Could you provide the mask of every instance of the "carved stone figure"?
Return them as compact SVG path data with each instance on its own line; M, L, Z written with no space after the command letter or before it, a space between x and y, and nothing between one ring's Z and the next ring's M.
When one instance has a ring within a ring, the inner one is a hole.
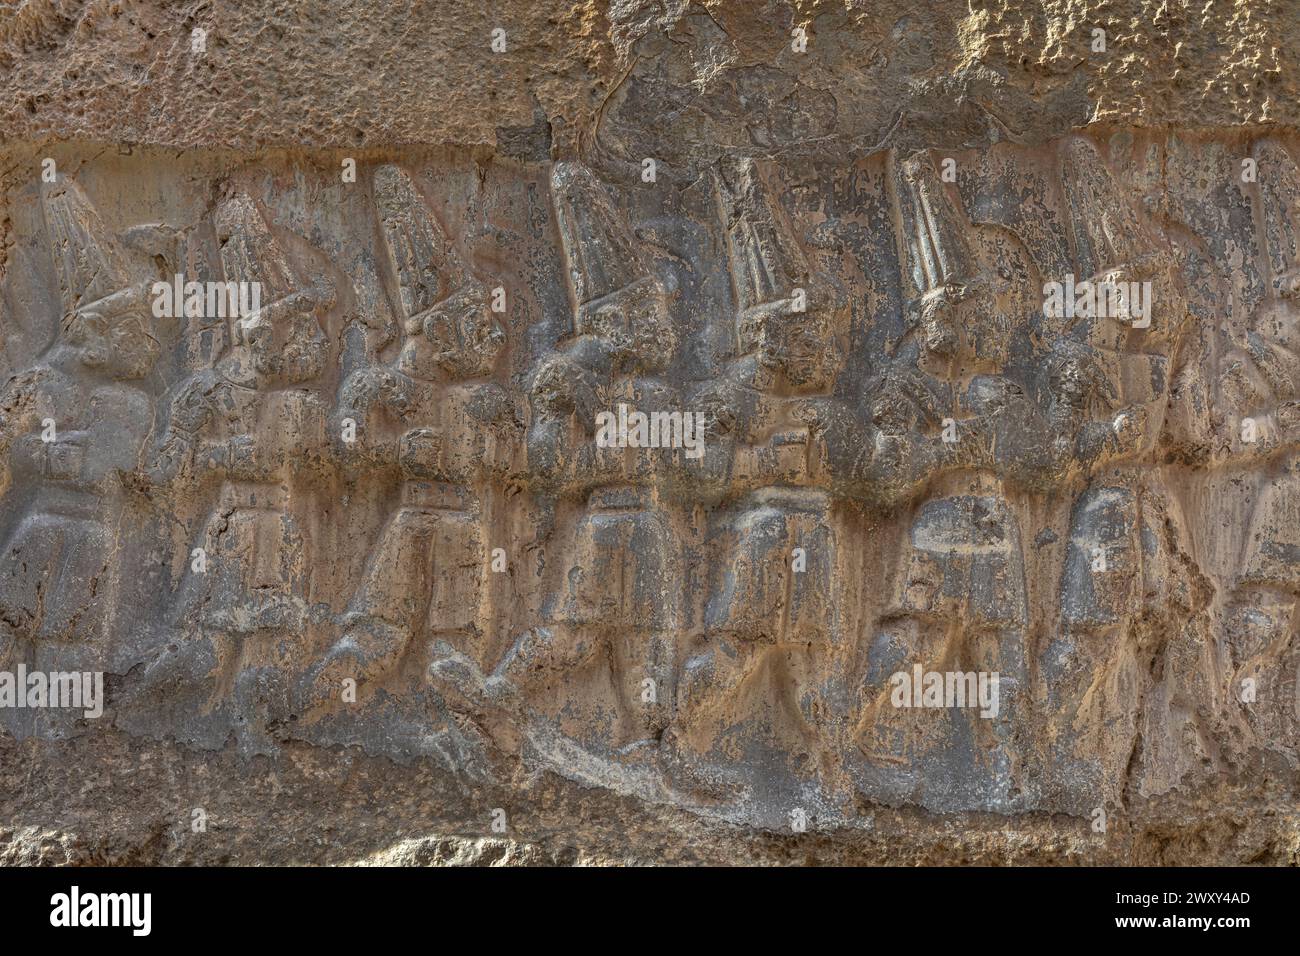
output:
M758 163L742 160L723 163L714 173L735 304L733 361L708 393L714 414L725 414L724 445L730 455L726 475L727 499L711 527L710 546L716 556L703 613L706 646L685 663L679 743L714 736L739 715L766 725L772 737L815 753L819 749L816 706L802 678L809 659L824 658L842 638L835 590L837 542L829 490L834 464L820 434L823 423L844 412L832 394L848 331L847 294L831 276L813 269Z
M1139 283L1145 308L1079 317L1062 332L1071 350L1081 351L1104 374L1104 384L1090 395L1071 390L1074 413L1110 421L1098 431L1097 446L1076 448L1075 462L1098 472L1074 506L1059 597L1060 631L1044 650L1040 666L1046 685L1051 725L1059 729L1055 741L1056 774L1068 800L1080 811L1120 797L1119 780L1131 757L1142 693L1151 680L1150 667L1172 635L1198 610L1191 573L1184 565L1187 540L1180 513L1155 476L1138 465L1154 451L1169 399L1170 357L1188 316L1176 258L1170 242L1121 190L1092 142L1074 137L1061 147L1061 177L1069 209L1078 272L1098 288L1103 282L1120 289Z
M1026 640L1029 619L1022 542L1014 514L1000 495L938 497L922 504L911 527L906 555L888 610L870 644L856 744L868 760L853 771L860 789L886 800L909 800L939 811L985 806L1005 812L1036 803L1038 795L1026 762L1031 751L1023 734L1028 674ZM936 703L923 699L925 674L981 675L963 685L961 702L941 696ZM997 675L996 689L981 698L978 686L984 675ZM897 691L905 680L909 694L902 698Z
M392 363L376 362L353 371L342 384L330 429L343 460L364 462L372 472L397 471L401 480L397 507L378 535L364 575L341 620L342 636L310 676L316 698L337 697L342 679L370 682L384 675L417 646L423 648L426 667L432 643L441 639L460 651L474 653L480 645L489 557L483 522L482 480L503 473L518 442L513 433L514 409L505 391L491 379L506 338L490 307L490 290L466 270L405 169L387 164L374 172L374 195L403 335L399 353Z
M551 188L574 308L572 334L532 373L532 418L527 437L528 463L545 492L586 503L557 542L562 571L543 603L541 626L518 637L496 674L524 702L552 721L574 706L591 706L599 715L572 736L599 752L644 743L665 726L675 691L676 655L674 638L681 623L682 590L679 549L670 518L656 501L656 473L665 468L655 449L604 446L597 442L597 416L622 404L640 413L680 411L673 389L660 377L671 365L677 341L664 309L669 289L651 270L623 214L615 208L604 185L588 167L560 162L551 171ZM567 694L546 694L547 683L561 673L568 689L581 687L588 699L580 705Z
M1009 230L970 222L953 187L943 182L928 154L897 161L893 180L901 225L900 243L907 333L897 355L871 383L877 428L890 442L901 467L925 467L919 475L902 471L886 483L894 496L928 483L929 494L915 511L895 567L893 584L880 618L867 636L860 711L852 738L865 761L850 760L850 772L862 792L887 799L909 799L938 811L997 805L1007 811L1036 804L1038 797L1024 731L1029 693L1029 621L1020 517L1006 497L1006 484L1042 482L1051 469L1054 432L1030 385L1011 373L1013 338L1030 318L1035 269L1022 243ZM947 711L921 706L921 681L930 673L997 675L995 703ZM906 679L910 690L901 706L897 685ZM929 791L934 779L963 782Z
M1296 650L1295 613L1300 592L1300 373L1300 264L1297 260L1297 235L1300 228L1300 165L1281 143L1264 140L1252 150L1259 169L1258 210L1263 241L1260 267L1266 292L1250 319L1245 340L1227 351L1220 362L1216 408L1219 442L1229 460L1250 464L1251 501L1225 612L1225 629L1232 675L1228 699L1245 705L1240 710L1261 740L1286 743L1293 753L1300 742L1298 733L1300 657Z
M322 615L311 586L311 545L294 510L295 496L304 489L294 479L310 461L326 457L325 406L317 387L330 352L319 318L334 304L334 286L321 276L302 279L253 196L235 190L220 201L213 215L225 281L260 283L260 309L228 317L230 347L211 371L198 372L172 390L162 430L151 453L153 481L201 483L210 475L219 478L215 504L198 537L170 621L187 635L151 665L146 680L159 694L177 680L205 681L208 708L232 707L240 716L241 745L253 751L273 746L266 735L266 723L289 708L287 676L304 651L306 627Z

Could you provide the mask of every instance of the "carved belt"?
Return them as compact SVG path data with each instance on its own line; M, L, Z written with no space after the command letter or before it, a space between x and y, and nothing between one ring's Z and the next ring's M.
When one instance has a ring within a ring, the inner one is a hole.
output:
M407 480L401 487L401 507L437 510L472 510L477 501L477 495L467 486L446 482Z
M747 509L769 507L824 515L830 510L830 496L827 491L815 488L803 488L783 486L773 486L755 490L744 497L743 507Z
M228 481L223 484L219 500L222 508L286 510L289 506L290 496L288 488L278 483L272 483L241 481Z

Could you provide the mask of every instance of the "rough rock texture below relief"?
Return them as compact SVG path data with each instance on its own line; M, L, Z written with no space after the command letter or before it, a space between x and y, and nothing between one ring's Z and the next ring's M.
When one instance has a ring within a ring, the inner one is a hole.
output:
M104 713L0 703L0 863L614 864L618 863L1300 863L1300 135L1296 131L1298 12L1286 3L1035 2L250 4L35 0L0 7L0 674L103 673ZM949 697L899 702L900 677L947 674ZM637 415L666 426L664 447L638 436Z

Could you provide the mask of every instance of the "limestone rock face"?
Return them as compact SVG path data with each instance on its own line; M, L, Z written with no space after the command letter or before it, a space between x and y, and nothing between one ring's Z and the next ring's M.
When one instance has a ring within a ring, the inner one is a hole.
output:
M1300 707L1300 140L1294 131L1296 14L1283 8L1171 12L1166 3L480 5L216 4L196 14L167 3L33 2L0 16L0 821L0 862L527 864L653 862L1296 862Z

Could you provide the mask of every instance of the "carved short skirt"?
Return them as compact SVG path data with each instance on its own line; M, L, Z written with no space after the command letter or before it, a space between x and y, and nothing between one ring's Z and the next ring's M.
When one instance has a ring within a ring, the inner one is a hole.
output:
M110 564L114 552L111 531L96 517L38 511L23 519L0 555L0 627L30 639L86 641L96 638L105 623L105 615L112 613L117 572Z
M650 503L647 491L619 486L595 491L590 497L586 513L578 520L565 561L565 575L550 617L565 624L643 631L669 630L679 626L683 584L680 573L677 544L666 516Z
M208 519L199 544L206 549L206 572L195 571L191 562L187 582L189 597L182 607L195 607L198 622L208 629L232 633L301 629L307 621L307 543L296 519L282 507L283 497L270 489L237 486L223 491L223 502L233 502L233 508L218 507ZM265 506L250 506L250 501L266 502ZM188 613L178 623L187 624Z
M382 620L411 634L468 631L479 625L480 604L487 561L479 517L468 492L448 486L413 484L403 491L403 503L383 528L369 559L363 582L350 603L344 623L351 623L368 617Z
M705 613L707 631L748 641L771 642L820 643L830 639L832 631L832 588L835 544L829 521L829 500L823 492L791 489L770 489L753 494L723 522L712 542L714 572Z

